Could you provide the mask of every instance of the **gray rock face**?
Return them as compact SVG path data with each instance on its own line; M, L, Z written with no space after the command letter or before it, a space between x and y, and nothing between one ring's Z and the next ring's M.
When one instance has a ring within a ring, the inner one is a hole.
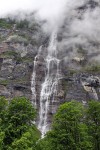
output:
M39 28L40 31L36 31L36 32L27 30L27 29L20 30L12 29L12 28L8 30L1 28L0 31L1 38L0 45L0 95L6 96L8 98L12 98L16 96L25 96L31 100L32 96L31 89L31 77L33 70L33 64L35 56L37 55L38 49L44 39L43 39L44 37L42 36L43 34ZM37 43L34 41L33 40L34 36L36 40L36 36L37 38ZM39 40L40 36L42 38ZM33 41L32 43L30 42Z
M85 75L85 72L83 76L83 74L79 73L81 74L73 75L75 76L71 77L71 80L68 80L67 78L67 82L65 78L66 84L66 100L69 101L73 99L76 100L80 101L84 103L84 102L86 103L90 100L94 99L95 100L99 100L100 96L100 91L99 93L100 85L100 75L98 75L98 77L94 75L94 76L86 73ZM84 79L83 78L84 75Z
M15 59L10 59L12 58L8 59L4 58L1 64L0 77L0 85L2 85L2 87L0 89L0 95L8 95L7 97L11 98L15 96L24 96L24 95L29 98L31 98L30 81L32 70L32 61L30 65L30 63L22 62L19 64L18 65ZM3 90L3 88L5 89L7 90ZM8 93L10 94L7 94Z
M9 99L18 96L25 96L30 99L33 104L36 102L37 107L37 111L39 112L40 106L40 95L43 82L44 83L46 75L48 70L47 68L46 59L48 54L47 50L48 44L48 40L49 40L48 36L44 36L44 34L40 29L37 33L31 31L25 30L19 30L15 31L10 29L8 30L0 29L0 34L2 38L0 42L0 96L3 95ZM97 54L100 55L98 47L100 48L95 42L92 50L90 49L94 44L89 45L89 51L88 49L88 45L91 41L86 45L78 43L70 43L71 36L73 36L71 33L67 32L71 22L68 24L65 23L70 19L66 17L64 26L60 28L57 39L57 59L60 60L59 67L59 74L62 74L59 77L58 87L56 96L54 97L54 101L52 101L53 94L52 93L49 99L49 104L47 116L47 121L50 125L52 121L52 117L55 113L60 104L69 101L74 100L82 102L83 104L87 103L90 99L99 100L100 98L100 66L99 62L95 60ZM57 70L57 62L51 61L51 66L50 72L54 78ZM32 92L32 75L35 76L35 83L33 88L35 88L34 93L35 91L36 101L33 97L35 96ZM39 120L39 116L37 119L37 125ZM40 50L39 48L42 44L42 48ZM76 36L72 37L76 39ZM94 48L96 51L94 54ZM77 8L81 10L82 8ZM44 102L43 104L45 104L45 100Z

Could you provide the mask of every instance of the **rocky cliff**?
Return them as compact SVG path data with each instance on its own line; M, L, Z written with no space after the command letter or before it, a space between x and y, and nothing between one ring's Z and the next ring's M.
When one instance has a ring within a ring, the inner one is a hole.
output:
M88 4L77 7L74 11L75 16L73 16L73 10L71 14L65 17L64 22L62 26L60 26L59 31L54 34L50 37L50 34L46 35L43 31L41 25L37 22L31 25L25 20L20 22L12 21L8 19L1 19L0 22L0 94L8 98L19 96L25 96L30 99L37 109L38 111L38 116L37 123L38 127L44 134L49 128L53 115L56 111L59 105L67 101L75 100L80 101L84 104L91 99L98 100L100 99L100 63L99 59L100 55L100 42L96 39L89 37L87 33L84 33L78 29L76 31L75 22L84 22L84 18L82 21L82 15L84 16L85 11L88 9L92 10L99 4L93 3L88 2Z
M17 96L25 96L31 99L31 77L33 69L34 58L36 55L40 46L45 39L45 35L43 33L39 24L37 23L34 24L29 27L30 23L24 20L24 21L17 22L7 19L1 19L0 22L0 95L6 96L7 98L11 98Z

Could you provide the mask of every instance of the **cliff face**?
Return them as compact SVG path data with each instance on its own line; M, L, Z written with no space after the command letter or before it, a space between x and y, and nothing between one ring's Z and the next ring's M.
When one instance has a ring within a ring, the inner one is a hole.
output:
M38 111L38 117L36 123L38 127L44 134L50 127L52 121L52 117L55 113L59 105L67 101L71 101L73 99L81 102L85 105L89 99L100 100L100 64L99 60L100 52L100 42L92 39L88 37L87 33L83 34L83 32L79 33L78 29L73 28L73 24L77 20L79 21L83 19L78 15L85 12L87 8L85 4L83 7L80 7L75 10L75 16L73 16L73 11L71 15L65 17L64 23L59 29L58 33L52 34L51 38L45 34L42 30L41 25L37 24L31 26L31 27L24 23L24 24L10 23L1 19L0 21L4 25L0 24L0 86L0 94L8 98L9 99L13 97L20 96L25 96L31 100L36 107ZM94 9L98 3L91 3L91 5L88 4L89 8Z
M7 97L7 98L11 98L17 96L25 96L31 99L31 77L33 69L34 58L36 55L38 51L38 49L42 42L44 41L45 37L41 30L41 27L37 24L33 29L33 26L29 28L30 27L25 27L25 23L23 21L22 23L24 24L18 23L14 23L10 24L6 19L6 21L2 19L0 21L2 23L3 21L3 25L1 23L0 31L0 95L3 95ZM9 27L7 25L8 23Z
M88 0L83 2L83 4L76 5L74 9L71 6L69 11L67 11L65 17L63 25L60 28L58 34L58 45L57 43L58 49L58 57L60 58L61 62L61 71L64 77L62 80L63 87L66 87L65 98L68 101L72 100L70 99L75 99L84 103L91 99L99 100L100 96L100 44L100 40L99 38L100 32L97 28L98 24L98 22L96 26L95 21L99 22L98 14L98 10L100 10L100 2L93 0Z

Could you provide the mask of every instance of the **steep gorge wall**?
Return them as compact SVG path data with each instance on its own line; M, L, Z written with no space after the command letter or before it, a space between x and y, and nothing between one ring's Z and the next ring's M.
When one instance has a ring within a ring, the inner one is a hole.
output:
M0 42L0 94L8 98L8 99L12 98L16 96L25 96L31 100L34 105L35 103L39 115L40 107L40 99L42 87L41 85L45 82L45 78L49 69L48 70L47 64L48 48L49 42L50 37L44 34L40 26L38 30L31 30L28 28L16 29L15 25L13 24L10 29L4 28L0 28L0 37L1 35ZM74 99L81 102L85 105L90 99L99 100L100 98L100 62L96 60L96 57L100 55L100 45L98 41L92 42L91 40L86 43L73 43L74 39L76 42L78 37L79 39L79 35L74 35L69 32L69 26L71 26L72 16L68 17L68 15L65 19L64 25L61 26L57 34L56 40L56 44L57 56L53 58L53 60L50 67L52 68L54 80L55 79L55 75L57 68L57 60L59 60L60 75L58 81L58 87L56 96L54 96L54 101L52 101L53 98L51 94L48 100L50 101L49 103L47 117L47 123L50 125L52 121L52 117L56 112L59 105L67 101ZM35 76L35 90L32 94L32 75ZM43 105L47 104L45 98ZM36 123L39 124L39 116ZM80 11L84 8L79 8L78 11ZM34 94L35 92L36 100L34 98ZM77 19L77 14L76 17ZM83 37L86 38L88 37Z
M5 29L1 28L0 31L1 38L0 45L0 95L3 95L7 97L7 98L11 98L15 96L25 96L29 98L30 99L32 99L31 83L32 75L34 68L34 60L37 55L40 46L43 44L42 51L36 61L38 65L36 70L37 74L37 88L36 86L37 94L38 99L37 97L38 108L39 106L39 93L41 89L40 85L44 80L44 78L46 70L45 62L45 58L47 54L47 46L45 47L47 40L48 42L48 37L43 34L40 29L38 32L33 32L33 33L26 29L21 30L13 29L13 24L11 29ZM96 99L93 95L94 89L92 89L93 85L98 94L98 100L100 96L99 85L100 71L100 67L99 63L91 62L91 58L95 57L99 52L99 50L97 47L97 51L91 54L88 54L84 48L82 50L82 45L81 47L76 45L76 48L74 49L70 46L71 47L64 46L63 39L65 40L65 35L64 37L65 29L66 26L62 28L59 31L57 38L58 41L57 45L57 49L59 52L57 57L61 60L60 63L61 72L62 76L60 80L58 99L58 104L54 104L56 105L60 105L59 104L64 102L65 101L69 101L73 99L75 99L79 101L85 101L91 99ZM85 82L86 86L87 87L92 87L87 89L83 86ZM38 42L33 42L33 44L30 43L30 40L32 41L36 41ZM28 36L32 38L30 39L28 41ZM75 53L76 49L77 47L77 53ZM66 43L68 39L66 37ZM35 40L33 39L36 38Z
M30 99L31 99L32 95L31 90L31 77L33 69L34 57L37 55L38 49L42 42L44 41L45 37L40 28L39 28L36 30L26 28L18 29L14 28L15 25L13 23L10 28L11 29L1 27L0 30L0 38L1 36L0 43L0 95L2 95L8 98L12 98L16 96L25 96Z

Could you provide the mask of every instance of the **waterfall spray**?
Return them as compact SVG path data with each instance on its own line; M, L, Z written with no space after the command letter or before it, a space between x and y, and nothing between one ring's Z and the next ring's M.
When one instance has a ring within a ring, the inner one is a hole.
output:
M34 66L32 75L31 84L32 98L32 102L35 107L37 106L37 100L36 102L37 97L36 94L37 96L36 91L36 72L37 62L38 64L37 59L40 54L42 50L42 44L39 48L38 53L35 57L34 60Z
M59 65L60 61L61 60L57 59L57 33L55 32L53 32L51 36L51 37L48 49L48 54L46 58L46 63L47 71L44 82L43 82L40 95L40 105L39 116L40 120L38 126L38 127L40 130L42 134L42 137L44 137L45 133L49 130L48 117L49 108L50 102L55 101L55 96L57 95L57 91L59 78Z
M57 57L57 33L55 30L51 35L51 36L48 48L47 49L47 54L44 59L45 59L46 71L44 76L44 80L42 82L40 86L41 88L39 98L39 103L37 103L37 99L36 82L36 77L38 76L36 70L40 69L36 67L38 67L38 63L37 59L43 52L42 45L39 49L38 54L35 58L34 61L34 67L32 77L31 87L32 93L32 97L33 105L35 105L36 109L38 104L39 106L39 118L37 123L38 128L41 132L42 133L42 137L44 137L45 133L50 129L50 124L48 120L49 112L53 110L50 109L50 104L51 104L57 101L58 87L59 80L60 76L60 66L59 68L60 61Z

